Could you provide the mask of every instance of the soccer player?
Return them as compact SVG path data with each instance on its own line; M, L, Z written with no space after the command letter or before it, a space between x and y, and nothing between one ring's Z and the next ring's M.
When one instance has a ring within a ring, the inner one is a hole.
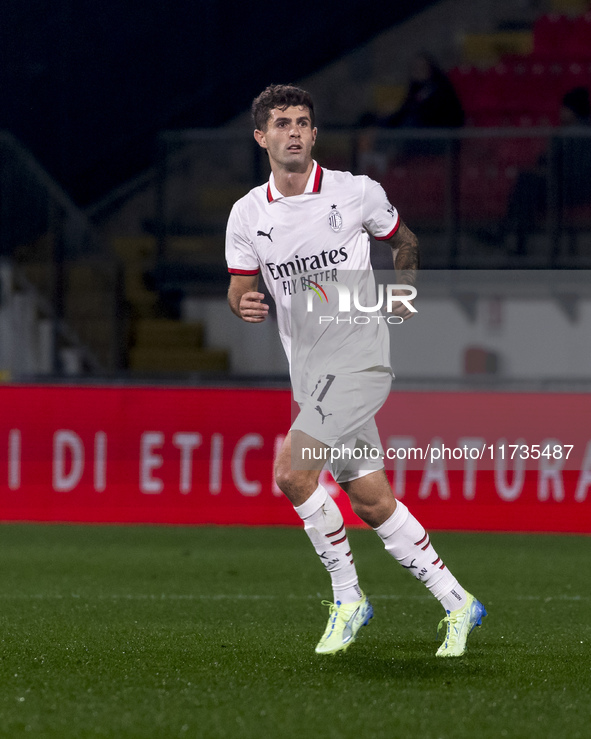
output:
M336 320L334 290L371 296L370 234L391 246L397 279L402 300L390 303L392 320L407 320L415 311L410 299L419 259L417 239L400 219L381 186L367 177L323 169L311 156L318 132L314 124L314 104L308 92L291 85L270 85L253 101L254 137L270 158L271 174L268 183L255 188L233 206L227 226L226 257L231 276L228 299L232 311L248 324L265 321L270 311L258 286L260 273L276 304L278 328L289 361L293 391L300 410L275 461L275 480L296 510L319 557L330 574L334 596L327 627L315 650L324 655L347 649L374 614L372 606L360 587L341 512L318 479L327 459L332 474L348 495L355 513L378 533L389 553L429 589L445 609L446 635L436 654L442 658L464 655L468 636L486 614L485 607L459 584L435 551L427 532L402 502L396 500L384 470L382 449L374 417L390 393L392 376L389 355L389 334L383 321ZM348 458L332 461L327 452L334 448L363 449L363 460L355 466ZM329 314L318 319L312 312L315 294Z

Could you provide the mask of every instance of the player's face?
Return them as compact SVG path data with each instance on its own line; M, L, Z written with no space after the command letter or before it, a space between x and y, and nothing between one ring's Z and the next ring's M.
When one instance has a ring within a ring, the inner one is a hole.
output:
M312 125L309 111L306 106L290 106L284 110L272 108L265 131L255 130L255 137L261 147L268 151L271 165L293 172L305 171L311 160L311 151L316 139L316 129Z

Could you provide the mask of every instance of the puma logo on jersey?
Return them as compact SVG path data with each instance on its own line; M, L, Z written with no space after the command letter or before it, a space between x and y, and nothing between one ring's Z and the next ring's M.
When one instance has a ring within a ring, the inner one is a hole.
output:
M273 240L271 236L271 233L274 227L272 227L268 233L264 232L265 231L259 230L257 232L257 236L264 236L268 238L273 244Z
M315 408L315 410L319 412L322 418L322 424L324 424L324 421L326 417L333 415L332 413L324 414L319 404Z

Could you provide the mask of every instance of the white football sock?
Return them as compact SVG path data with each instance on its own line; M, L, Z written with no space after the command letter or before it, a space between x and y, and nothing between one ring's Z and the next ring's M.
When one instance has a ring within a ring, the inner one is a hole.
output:
M466 592L443 563L431 544L429 535L404 504L397 500L397 505L393 514L375 530L384 542L386 550L406 569L412 573L416 579L424 583L434 596L439 600L447 612L463 607L467 601Z
M330 574L335 602L350 603L358 600L363 596L358 584L358 579L346 533L343 518L339 508L323 486L319 485L312 495L301 505L293 508L304 522L305 530L322 562Z

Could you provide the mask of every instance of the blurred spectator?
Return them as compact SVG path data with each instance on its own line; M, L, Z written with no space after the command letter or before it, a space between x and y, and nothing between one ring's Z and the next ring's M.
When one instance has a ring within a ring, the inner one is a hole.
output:
M506 233L515 233L516 239L513 253L523 255L527 253L527 238L546 214L548 206L548 187L549 175L553 175L557 190L557 204L559 218L564 208L591 203L591 137L576 135L590 131L590 120L591 108L588 89L579 86L566 93L562 100L560 114L562 130L565 135L555 139L549 152L541 156L534 168L520 173L510 196L506 215L497 240L504 240Z
M381 175L388 165L388 156L376 144L376 128L414 128L441 127L445 128L462 126L464 122L464 112L456 91L449 79L430 55L422 53L415 57L411 63L407 93L403 103L397 111L381 118L373 113L366 113L359 119L359 126L362 130L359 140L359 164L362 171L374 169ZM445 149L444 141L411 139L397 147L396 160L414 156L442 154Z
M399 110L382 120L378 124L389 127L456 127L464 124L464 112L456 92L451 82L432 57L426 54L419 54L413 61L411 65L408 91L405 99Z

